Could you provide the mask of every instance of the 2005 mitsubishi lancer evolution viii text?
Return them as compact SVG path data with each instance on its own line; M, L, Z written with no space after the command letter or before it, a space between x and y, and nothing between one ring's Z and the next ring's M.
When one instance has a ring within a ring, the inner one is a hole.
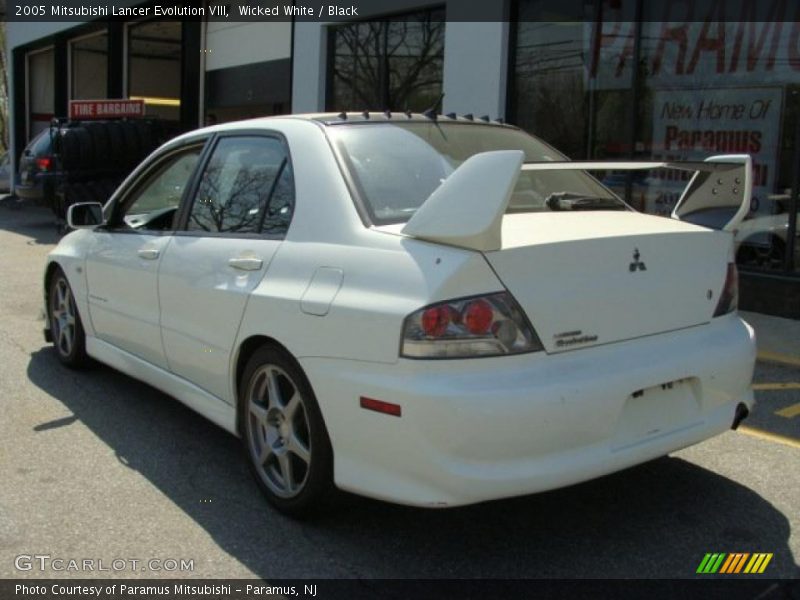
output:
M271 504L296 515L321 504L334 488L412 506L447 507L533 493L587 480L668 454L737 426L753 404L754 333L737 315L737 280L731 233L750 208L751 157L731 154L693 163L637 162L573 162L516 127L452 116L364 112L271 117L213 126L182 135L156 150L123 183L106 205L83 203L69 207L68 222L73 229L49 255L45 270L46 336L65 365L78 368L95 359L166 392L241 439L254 476ZM688 183L670 219L637 213L586 171L681 168Z

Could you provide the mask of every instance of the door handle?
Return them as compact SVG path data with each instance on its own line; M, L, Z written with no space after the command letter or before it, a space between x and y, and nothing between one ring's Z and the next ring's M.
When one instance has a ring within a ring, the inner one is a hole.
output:
M137 252L138 256L143 259L149 260L153 260L158 258L160 253L158 249L152 248L140 248Z
M235 257L228 260L229 266L237 270L252 271L260 270L263 265L262 259L254 257Z

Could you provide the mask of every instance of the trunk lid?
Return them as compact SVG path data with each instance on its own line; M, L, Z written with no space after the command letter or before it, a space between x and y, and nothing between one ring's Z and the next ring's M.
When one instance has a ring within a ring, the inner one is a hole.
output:
M547 352L560 352L646 336L706 323L711 319L724 284L731 248L731 234L707 229L675 220L619 211L505 214L502 225L502 248L483 253L499 278L520 304L537 332Z

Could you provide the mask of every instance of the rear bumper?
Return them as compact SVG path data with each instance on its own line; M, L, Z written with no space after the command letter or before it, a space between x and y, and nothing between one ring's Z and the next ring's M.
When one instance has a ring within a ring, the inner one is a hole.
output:
M37 173L32 179L23 184L19 182L15 184L14 191L15 195L24 200L36 202L43 202L41 201L51 202L55 192L56 181L59 175L55 173Z
M16 184L14 191L16 196L22 199L32 201L39 201L43 199L45 194L43 184L39 183L40 184L26 185Z
M656 458L730 429L739 403L752 407L751 379L755 360L754 330L733 314L703 326L646 338L554 355L538 354L481 359L425 361L401 360L393 365L308 357L300 361L317 393L334 448L336 484L343 489L400 503L424 506L452 506L537 492L577 483ZM401 405L403 414L399 418L359 408L360 395Z

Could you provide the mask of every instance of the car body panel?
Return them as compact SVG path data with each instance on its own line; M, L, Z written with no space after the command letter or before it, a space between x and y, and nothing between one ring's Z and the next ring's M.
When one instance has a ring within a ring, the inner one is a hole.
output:
M87 336L86 345L87 353L95 359L156 388L173 397L232 434L238 435L235 408L189 381L102 340Z
M167 368L167 363L161 336L158 288L158 269L171 237L157 234L149 235L142 233L113 233L95 230L91 247L86 254L86 272L88 291L88 316L97 337L145 360L160 368Z
M428 361L403 360L393 365L308 357L300 361L315 389L326 389L325 419L334 444L336 484L344 489L382 499L420 506L451 506L537 492L576 483L676 451L729 429L739 403L752 406L751 378L755 357L753 330L733 314L711 324L637 340L550 356L540 353L492 358L438 361L433 369ZM403 415L398 419L359 408L358 399L361 395L401 405ZM648 415L636 410L639 399L646 403L668 402L673 413L664 424L651 421L664 407ZM661 395L661 384L682 381L681 386ZM632 397L639 390L646 391L640 398Z
M656 220L636 212L594 212L592 223L595 233L587 231L587 219L576 212L535 215L507 215L505 220L510 247L485 254L499 278L523 307L548 352L560 352L590 345L604 344L692 326L709 321L714 313L725 278L725 272L718 267L731 259L731 233L713 231L666 219ZM518 229L528 229L528 239L537 238L539 230L543 231L542 240L522 246ZM558 281L559 285L541 285L550 281ZM572 259L564 260L565 251ZM542 217L534 222L532 216ZM602 233L607 229L615 234Z
M229 397L229 365L238 331L249 296L264 277L271 261L281 242L277 240L192 236L174 236L165 253L158 272L158 296L160 308L160 328L169 370L234 405L234 398ZM230 259L246 256L262 263L257 270L238 270L229 264Z

